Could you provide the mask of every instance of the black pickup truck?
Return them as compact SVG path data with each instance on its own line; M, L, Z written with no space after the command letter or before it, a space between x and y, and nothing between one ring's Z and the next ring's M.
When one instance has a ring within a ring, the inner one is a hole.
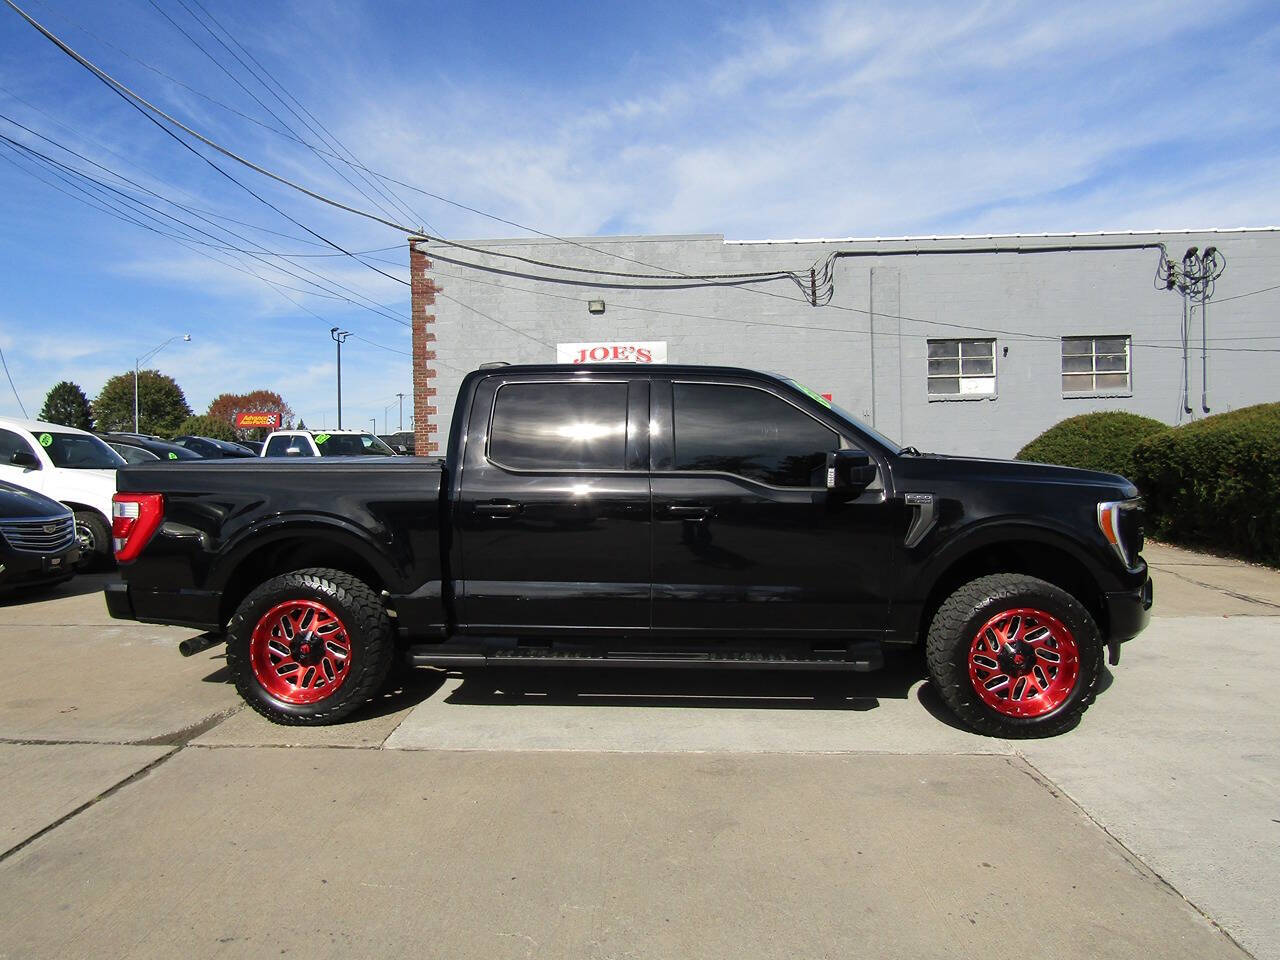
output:
M467 374L459 391L445 460L420 458L212 461L175 470L140 465L119 469L113 535L123 581L105 588L112 616L203 629L187 651L227 640L227 661L247 702L277 723L316 724L339 720L378 691L397 656L414 665L456 668L491 664L876 669L889 649L924 644L930 677L951 709L972 729L1001 736L1041 736L1070 727L1093 700L1106 646L1113 656L1147 624L1153 594L1141 552L1143 512L1135 486L1119 476L1045 465L932 455L901 447L791 379L748 370L715 366L495 366Z

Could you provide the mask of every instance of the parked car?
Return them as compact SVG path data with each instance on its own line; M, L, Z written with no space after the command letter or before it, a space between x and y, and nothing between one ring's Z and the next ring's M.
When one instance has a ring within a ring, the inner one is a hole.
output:
M252 452L256 456L260 455L265 444L261 441L251 440L242 440L236 442Z
M122 582L105 587L111 616L194 627L210 633L187 650L227 640L227 664L248 704L277 723L318 724L339 720L379 691L397 654L418 665L678 666L869 670L882 666L886 651L924 647L930 677L944 703L972 730L1011 738L1059 733L1077 721L1098 690L1104 649L1118 662L1120 645L1147 625L1153 592L1143 557L1143 510L1134 485L1118 475L1039 464L931 455L895 443L792 380L751 370L694 366L546 365L477 370L462 379L445 458L297 461L267 458L219 469L195 463L180 471L139 465L122 471L116 502Z
M0 417L0 478L43 494L64 504L73 511L80 548L81 569L105 566L111 562L111 526L112 496L116 488L115 470L126 461L100 439L88 432L57 424Z
M198 460L203 458L197 453L183 446L151 436L121 433L98 434L106 443L130 464L150 462L155 460L176 461Z
M264 443L261 457L321 457L372 456L393 456L397 453L376 436L368 432L356 430L284 430L271 433Z
M70 509L57 501L36 492L8 482L0 481L0 594L28 588L52 586L66 581L74 575L79 559L79 543L76 536L74 515Z
M413 431L400 431L390 434L379 435L380 439L400 455L414 455L415 449L415 435Z
M192 451L202 458L207 459L240 458L251 458L257 456L252 451L237 443L206 437L185 435L174 438L173 443Z

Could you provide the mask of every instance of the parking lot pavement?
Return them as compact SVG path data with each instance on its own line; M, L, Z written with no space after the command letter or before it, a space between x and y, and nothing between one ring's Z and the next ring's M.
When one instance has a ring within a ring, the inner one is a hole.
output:
M13 849L168 754L174 748L91 744L0 744L0 825L0 853Z
M1039 958L1244 958L1239 949L1014 757L821 756L318 750L190 747L0 864L4 947L26 957L182 957L336 956L784 958L807 957L987 957L1029 953Z
M1266 668L1280 632L1280 573L1154 546L1147 552L1156 582L1157 618L1131 645L1080 727L1053 740L1004 742L958 730L910 658L874 675L827 675L578 670L450 675L421 670L339 727L275 727L240 705L216 649L184 661L175 644L191 632L109 620L91 583L34 603L0 605L0 640L10 680L0 697L5 843L0 858L0 955L258 955L267 946L315 956L415 950L462 956L779 955L988 956L1030 952L1038 956L1245 956L1152 875L1152 870L1262 960L1280 960L1280 927L1268 894L1280 885L1275 799L1280 793L1280 747L1274 729L1280 698ZM282 885L279 863L296 864Z

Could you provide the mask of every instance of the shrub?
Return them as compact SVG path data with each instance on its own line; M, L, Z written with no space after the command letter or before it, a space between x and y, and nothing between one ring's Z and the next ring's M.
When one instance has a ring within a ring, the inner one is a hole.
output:
M203 416L190 416L183 421L174 436L191 435L209 437L220 440L235 441L236 437L234 430L229 422L222 418L205 415Z
M1211 416L1148 438L1134 449L1135 481L1147 500L1149 524L1154 535L1173 540L1215 546L1269 563L1280 563L1280 403L1271 403Z
M1103 471L1130 477L1133 471L1132 452L1140 441L1168 430L1168 426L1157 420L1126 412L1110 411L1079 415L1059 422L1022 448L1016 455L1016 459Z

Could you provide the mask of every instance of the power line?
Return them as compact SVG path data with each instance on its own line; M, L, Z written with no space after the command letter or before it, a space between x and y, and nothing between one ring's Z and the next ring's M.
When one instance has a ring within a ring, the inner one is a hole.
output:
M309 283L325 292L319 295L311 291L296 291L310 294L327 296L333 299L342 299L408 327L408 322L393 314L352 288L301 265L296 265L298 269L318 279L312 280L279 264L270 262L263 258L270 256L279 256L259 247L258 251L233 246L218 242L210 243L188 236L187 241L228 252L242 253L260 261L265 265L305 283ZM60 162L26 145L0 134L0 139L56 168L63 170L116 195L126 201L143 207L190 230L216 241L220 239L201 228L175 217L121 191L114 187ZM185 212L190 212L185 206L136 183L56 142L39 134L34 134L56 146L102 169L108 173L167 203ZM171 239L178 239L172 234L155 228L128 216L121 216L120 218ZM338 288L367 301L365 304L359 304L347 297L333 291L330 286ZM216 228L247 243L253 243L231 229L210 224Z
M23 418L29 418L24 405L17 391L7 365L2 348L0 348L0 365L3 365L5 373L14 395L23 414Z

